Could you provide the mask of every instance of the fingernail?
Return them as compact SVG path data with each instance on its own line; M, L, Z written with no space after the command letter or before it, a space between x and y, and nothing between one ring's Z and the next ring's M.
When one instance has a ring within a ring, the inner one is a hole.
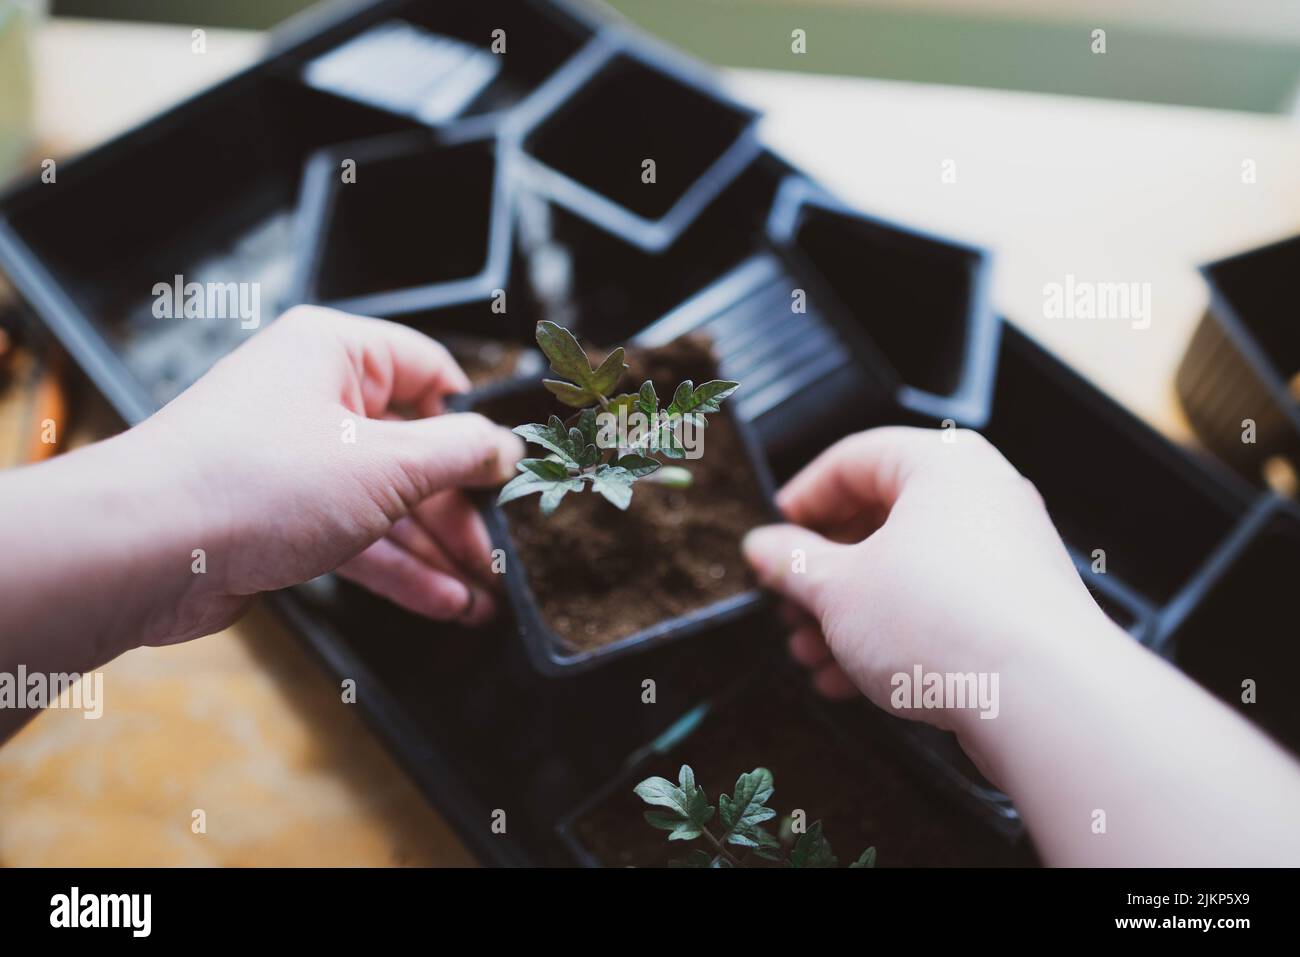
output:
M766 568L766 550L764 542L771 534L770 527L760 527L751 530L744 536L741 545L744 556L762 578Z

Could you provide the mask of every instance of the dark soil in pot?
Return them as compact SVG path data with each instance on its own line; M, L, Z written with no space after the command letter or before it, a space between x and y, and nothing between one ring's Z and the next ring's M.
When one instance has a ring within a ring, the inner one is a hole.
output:
M720 793L731 793L738 773L762 766L772 771L776 788L769 804L780 812L770 828L775 835L780 818L799 808L806 812L808 824L821 819L825 833L843 867L870 845L878 849L878 866L995 866L1033 863L1032 855L1025 846L1010 844L941 799L882 743L851 749L791 682L752 686L730 703L723 704L669 752L641 764L637 773L582 815L571 825L576 839L605 866L665 866L694 846L696 842L667 842L665 833L650 826L642 817L646 807L632 789L644 776L659 775L675 780L681 763L690 764L714 807Z
M724 404L722 413L710 417L700 459L672 461L692 472L691 487L679 490L646 482L638 483L631 506L623 513L594 493L569 494L554 515L542 516L535 495L507 503L503 508L514 543L545 621L560 639L578 651L607 645L667 619L707 607L756 586L740 553L740 540L750 528L773 521L772 509L754 473L737 427ZM627 359L630 369L619 387L629 389L650 378L665 405L678 383L688 378L698 383L718 377L707 340L690 336L652 350L629 350ZM492 419L513 425L544 420L552 412L567 413L530 393L481 407Z

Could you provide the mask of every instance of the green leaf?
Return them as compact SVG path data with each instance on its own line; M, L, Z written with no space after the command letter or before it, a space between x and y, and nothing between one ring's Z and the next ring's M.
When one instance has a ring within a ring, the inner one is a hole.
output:
M596 392L603 396L613 392L624 372L628 367L624 361L625 353L624 348L620 347L611 352L592 374L590 386L591 391Z
M648 419L652 419L659 409L657 395L652 381L645 381L640 388L637 399L637 410L643 413Z
M537 343L548 360L553 371L557 374L580 386L584 386L590 378L592 371L588 357L576 338L566 329L552 322L543 320L537 323L535 334Z
M693 822L668 812L651 812L645 812L645 818L652 826L670 832L667 840L692 840L700 837L703 832L700 826Z
M564 495L571 491L581 491L583 484L580 479L572 479L566 482L552 483L542 493L540 504L542 512L547 515L552 514L558 507Z
M668 807L684 815L685 799L677 785L667 779L657 776L653 776L642 781L635 786L634 793L646 803L651 805Z
M553 459L526 459L517 464L521 473L503 487L498 495L497 504L503 504L530 494L541 493L541 509L546 514L551 514L559 504L564 495L571 491L580 491L583 486L582 480L570 475L565 465Z
M762 823L776 816L776 811L764 805L774 792L773 776L768 769L759 767L738 777L734 790L734 798L722 793L719 799L719 817L727 835L726 839L743 846L758 847L758 839L750 835L750 831Z
M683 823L685 819L674 813L662 811L646 811L643 816L647 822L657 829L668 831L675 831Z
M790 855L789 866L793 868L828 868L838 866L838 861L822 832L822 823L818 821L811 825L805 834L800 836Z
M569 420L566 424L570 429L576 427L581 433L583 444L596 446L599 429L598 424L597 411L593 408L586 408Z
M686 820L701 828L711 820L715 809L709 805L704 791L695 784L694 777L689 766L683 765L680 771L678 785L662 777L653 777L645 779L634 788L634 793L648 804L667 808Z
M619 466L600 465L590 477L593 490L621 510L626 510L632 499L632 487L637 477L628 470Z
M586 391L565 381L550 379L543 379L542 384L549 391L562 403L569 406L579 408L587 406L597 400Z
M756 856L769 861L780 862L784 860L783 846L777 838L761 828L754 828L749 835L757 841L758 847L754 852Z
M670 459L683 459L686 453L672 425L665 425L660 431L656 445L659 453Z
M611 352L594 371L589 358L572 333L554 323L544 320L537 323L536 334L537 343L549 361L552 370L572 384L565 388L566 384L552 380L545 380L546 387L563 402L572 406L587 405L612 392L627 367L624 361L624 351L621 347Z
M569 478L569 471L563 463L552 459L523 459L517 465L518 469L532 474L541 479L548 481L561 481Z
M720 410L721 403L739 388L739 383L725 380L712 380L692 389L692 381L688 380L679 385L667 412L682 415L695 412L702 413L712 413Z
M607 406L602 410L613 414L617 418L621 409L625 407L630 415L635 408L639 397L639 393L624 393L609 400Z
M504 504L527 495L541 492L550 487L551 481L541 478L529 470L517 476L505 485L498 495L497 504Z
M868 868L875 868L877 855L875 847L868 847L861 855L858 859L849 865L849 869Z
M571 427L568 431L568 445L580 467L590 467L600 460L600 453L594 444L587 444L583 433L578 427Z
M580 450L576 448L570 438L570 433L558 416L552 415L546 425L533 423L519 426L512 430L526 441L542 446L559 457L564 464L576 469L582 467L579 460Z
M615 466L625 469L638 479L658 471L661 467L661 463L652 458L634 453L630 453L620 457L614 462Z
M713 859L707 852L701 849L693 849L687 855L669 861L669 868L709 868Z

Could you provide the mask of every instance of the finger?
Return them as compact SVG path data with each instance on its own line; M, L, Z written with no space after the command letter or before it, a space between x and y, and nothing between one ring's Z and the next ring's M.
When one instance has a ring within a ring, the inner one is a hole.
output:
M810 530L791 525L774 525L754 529L744 538L743 551L761 584L799 605L820 621L826 611L827 587L836 569L842 569L849 556L850 546L832 543Z
M445 489L463 487L483 487L499 484L516 474L515 465L524 453L523 443L516 435L475 413L457 413L401 422L366 420L358 426L365 429L368 441L374 440L390 454L400 480L410 483L408 502L417 502Z
M840 667L832 661L824 665L814 673L812 683L815 690L824 697L835 700L846 700L861 697L861 692Z
M450 489L429 497L417 505L411 517L439 544L456 568L490 589L499 589L500 576L492 572L492 543L481 515L469 498L458 490Z
M394 524L387 537L406 551L434 570L455 579L465 585L470 591L474 609L486 612L486 619L491 617L493 601L486 592L491 591L466 568L447 552L435 536L409 515Z
M469 625L479 625L491 620L495 613L493 599L486 591L469 585L429 566L391 540L380 539L338 569L343 576L415 613L437 620L458 622Z
M816 624L816 620L802 607L791 601L781 601L778 608L778 614L781 620L791 632L795 631L807 625Z
M402 324L313 307L304 307L313 310L312 320L333 331L347 348L357 377L363 413L371 417L379 416L393 404L408 407L419 417L433 416L443 411L443 397L447 394L466 391L471 387L468 378L444 346L428 336Z
M816 668L831 659L831 652L819 628L815 624L793 631L788 642L788 648L792 658L801 665L808 668Z
M968 477L973 473L1002 472L1015 476L1015 469L977 433L964 430L933 430L904 427L885 427L854 434L834 444L794 476L778 494L778 504L790 522L824 530L852 522L860 522L857 532L870 531L881 524L906 487L920 479Z
M430 533L407 515L394 523L387 536L392 541L433 569L443 572L464 581L466 576L459 574L454 563Z
M455 561L431 533L411 517L407 516L397 521L389 531L387 538L432 569L455 579L469 588L478 608L491 607L490 601L485 604L478 603L479 597L488 590L483 582L476 580L475 576Z

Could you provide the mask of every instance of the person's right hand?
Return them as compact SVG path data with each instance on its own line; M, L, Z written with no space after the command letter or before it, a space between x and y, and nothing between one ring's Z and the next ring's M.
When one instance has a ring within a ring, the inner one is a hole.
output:
M793 478L777 498L790 523L753 530L745 541L745 552L763 584L788 599L792 655L814 671L814 684L825 695L840 697L862 692L881 708L890 709L891 677L898 673L912 674L914 666L939 673L998 672L1024 649L1042 653L1044 645L1078 631L1077 625L1109 624L1079 577L1036 489L978 432L886 427L852 435L832 446ZM960 717L941 710L894 712L952 728Z
M1300 859L1300 831L1294 811L1300 798L1300 768L1278 744L1109 621L1084 587L1035 489L980 435L902 428L885 428L850 436L827 451L787 484L778 501L793 523L752 531L745 548L760 577L806 616L791 639L795 656L815 670L815 682L825 694L863 693L892 714L924 720L955 731L980 770L1012 798L1042 858L1051 865L1294 866ZM891 678L920 664L926 672L999 674L998 720L978 720L979 709L897 710L891 706ZM1214 842L1202 836L1228 829Z

